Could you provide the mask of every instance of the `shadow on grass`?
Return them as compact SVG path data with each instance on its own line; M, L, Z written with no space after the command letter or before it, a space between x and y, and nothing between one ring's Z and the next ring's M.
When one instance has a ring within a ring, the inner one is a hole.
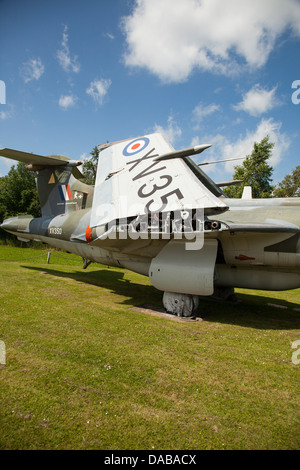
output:
M237 293L237 302L221 301L216 301L212 299L201 297L198 308L196 313L196 317L200 317L207 322L212 322L230 324L260 329L292 329L299 328L300 324L300 316L299 312L293 309L299 308L299 304L272 297L270 292L270 296L255 295L252 289L249 294L241 293ZM44 268L29 266L23 266L24 268L49 274L56 277L73 279L78 282L97 286L108 289L113 293L126 297L121 303L125 305L140 307L147 305L155 306L161 309L163 307L162 300L162 292L149 285L147 285L124 278L125 271L112 269L102 269L90 271L72 271L68 272L50 268Z
M123 304L133 306L140 306L144 304L152 304L162 308L162 293L150 285L135 282L125 278L125 271L113 269L102 269L90 271L86 270L76 271L63 271L51 268L44 268L29 266L22 266L26 269L46 273L53 276L63 278L69 278L81 283L97 286L108 289L113 293L127 297L127 298L122 301Z
M293 309L299 309L299 304L272 297L272 292L266 292L266 295L256 295L254 290L249 290L249 294L241 293L237 292L236 297L238 302L218 301L202 298L200 299L201 308L204 312L204 320L211 322L231 324L247 327L261 329L295 329L300 327L300 312Z

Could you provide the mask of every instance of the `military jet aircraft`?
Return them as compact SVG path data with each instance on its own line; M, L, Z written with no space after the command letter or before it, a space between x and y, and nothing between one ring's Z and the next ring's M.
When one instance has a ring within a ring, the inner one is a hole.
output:
M269 290L286 290L300 287L300 198L252 199L250 192L240 199L227 198L221 188L226 182L218 184L212 181L193 160L193 156L211 146L206 144L177 151L161 135L157 133L98 146L100 150L95 186L88 186L81 181L82 175L77 167L82 163L60 155L42 156L9 149L0 149L0 156L28 163L28 169L35 172L42 215L39 219L28 215L10 218L2 223L1 228L24 240L36 240L81 256L85 267L92 262L129 269L149 277L153 286L163 292L163 303L166 311L181 316L192 316L199 303L199 297L217 295L225 300L233 293L234 287Z

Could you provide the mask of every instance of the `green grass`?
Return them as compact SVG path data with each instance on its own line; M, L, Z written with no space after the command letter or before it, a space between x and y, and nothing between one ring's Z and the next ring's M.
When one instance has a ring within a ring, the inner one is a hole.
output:
M299 449L299 366L292 363L292 342L299 339L299 314L300 290L273 293L260 291L237 290L238 304L229 304L202 300L200 310L203 321L180 321L147 314L131 309L146 304L161 306L162 294L153 288L147 278L124 270L94 264L84 271L80 257L63 253L53 253L47 265L47 251L1 247L0 252L0 339L6 345L6 364L0 367L0 449L101 449L112 450L273 449ZM284 310L267 304L269 303L288 307Z

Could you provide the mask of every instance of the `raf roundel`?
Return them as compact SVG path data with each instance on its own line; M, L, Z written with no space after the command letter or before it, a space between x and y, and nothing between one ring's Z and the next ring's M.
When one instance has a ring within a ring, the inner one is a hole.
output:
M142 137L134 140L127 144L123 151L123 155L126 156L131 156L136 154L145 149L149 144L150 140L146 137Z

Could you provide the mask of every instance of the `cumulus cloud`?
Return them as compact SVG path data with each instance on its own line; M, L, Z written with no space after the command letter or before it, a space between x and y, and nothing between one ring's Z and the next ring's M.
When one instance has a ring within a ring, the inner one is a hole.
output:
M202 104L204 103L199 103L194 109L192 113L192 118L196 125L195 128L198 128L200 123L201 123L204 118L212 114L220 109L220 106L215 104L211 104L206 106Z
M72 95L61 95L59 99L59 105L63 110L67 110L69 108L74 106L78 98Z
M127 47L124 57L125 65L145 68L165 82L181 82L186 80L194 69L198 69L225 74L238 73L243 67L258 68L265 64L276 43L276 39L289 28L295 35L300 36L300 4L298 0L284 0L284 7L282 0L229 0L163 0L136 0L132 14L123 18L122 27L126 37Z
M23 79L25 83L27 83L33 80L39 80L42 75L44 72L45 68L40 58L36 58L38 59L31 59L26 62L23 63L20 69L20 72Z
M110 79L101 79L99 80L95 79L95 80L91 82L89 88L87 88L86 93L90 96L92 97L96 104L100 105L100 107L103 103L104 97L107 95L109 87L111 86L112 82Z
M15 106L11 104L10 104L6 106L5 107L3 110L1 108L0 114L0 118L1 120L5 120L10 119L15 117Z
M244 111L249 114L256 117L273 109L278 103L278 101L275 95L277 87L275 87L269 91L260 87L259 85L256 85L251 89L243 96L243 100L241 102L234 106L234 109L238 111L240 110Z
M60 64L63 69L67 72L71 72L78 73L80 70L80 65L78 61L78 57L76 56L71 56L71 55L68 43L69 38L68 31L68 27L66 26L64 27L63 38L61 43L61 47L57 52L57 57Z
M257 126L256 129L251 131L247 130L246 134L241 136L237 140L232 141L223 135L219 134L208 139L212 145L211 153L209 158L204 161L213 161L225 159L230 159L244 157L252 153L254 142L259 142L269 134L269 141L274 143L274 147L269 162L271 166L276 167L280 162L288 149L290 145L290 140L287 135L281 132L281 123L277 122L272 119L262 119ZM238 161L226 162L225 166L221 169L231 174L234 172L234 165L242 165L242 160ZM216 169L209 165L204 169L210 172ZM194 138L192 145L197 145L199 142L199 138Z
M170 115L167 122L167 126L164 127L160 125L156 124L155 124L153 128L153 132L157 133L161 133L165 138L166 140L172 144L175 144L176 140L181 137L182 133L181 129L175 121L172 115Z

